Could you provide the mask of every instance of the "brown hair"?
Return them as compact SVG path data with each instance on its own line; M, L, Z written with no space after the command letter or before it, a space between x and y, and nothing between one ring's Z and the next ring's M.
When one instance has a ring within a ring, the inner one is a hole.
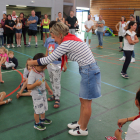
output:
M8 54L9 56L9 54L13 54L14 56L14 52L13 51L9 51Z
M33 59L29 58L28 58L26 62L25 68L26 67L28 70L28 63L27 62Z
M19 23L21 23L21 21L19 17L17 17L16 20L16 26L17 24L17 19L19 19Z

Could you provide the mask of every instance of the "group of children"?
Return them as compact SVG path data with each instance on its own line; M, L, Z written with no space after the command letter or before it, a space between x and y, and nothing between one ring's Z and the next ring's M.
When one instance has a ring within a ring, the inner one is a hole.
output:
M21 84L21 88L19 92L17 92L17 96L16 94L17 99L22 96L31 96L33 101L34 111L34 115L35 121L34 128L38 130L44 130L47 128L42 124L49 124L53 122L45 117L45 111L49 110L48 109L48 105L47 100L50 101L55 101L54 106L54 108L59 108L60 106L61 84L60 86L61 76L61 58L46 66L28 66L28 61L32 60L31 58L27 59L26 66L23 73L23 83ZM44 46L46 49L46 54L40 53L36 54L33 58L33 60L37 60L37 59L48 56L49 55L58 47L58 45L51 36L48 38L47 38L45 43ZM9 54L8 51L3 47L1 47L0 50L1 57L0 58L2 63L0 64L5 64L7 67L7 63L9 63L8 58L9 55L9 59L13 57L14 55L15 54L11 55L12 51L9 51ZM50 80L52 87L52 91L50 88L47 83L45 79L45 74L44 72L47 68L48 70ZM56 22L56 21L52 21L49 25L49 30ZM49 95L53 95L47 99L46 96L46 88L48 91ZM64 62L64 66L63 69L65 72L67 68L66 66L66 62ZM5 83L2 80L2 74L1 77L1 82ZM14 70L15 65L13 65L12 67ZM15 64L13 63L12 63L10 64ZM4 59L5 61L2 60ZM13 99L9 100L10 101ZM39 117L40 114L40 119Z

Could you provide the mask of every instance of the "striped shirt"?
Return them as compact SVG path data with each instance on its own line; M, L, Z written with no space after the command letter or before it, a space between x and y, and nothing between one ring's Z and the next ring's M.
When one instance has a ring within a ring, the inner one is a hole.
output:
M72 40L67 40L69 41L65 41L60 44L52 54L47 57L41 58L37 60L39 65L46 65L54 61L55 60L56 60L65 54L67 55L68 59L72 60L70 61L75 61L77 62L79 66L85 66L95 62L94 56L93 55L90 49L85 42L74 41Z

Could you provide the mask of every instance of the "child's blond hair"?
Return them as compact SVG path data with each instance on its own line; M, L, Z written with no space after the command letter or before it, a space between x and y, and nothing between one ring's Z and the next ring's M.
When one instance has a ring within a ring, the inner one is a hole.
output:
M33 59L29 58L28 58L26 62L25 68L26 67L28 70L28 66L27 62Z
M0 47L0 49L1 49L7 54L8 54L8 50L4 47Z
M9 56L9 54L13 54L14 56L14 52L13 51L9 51L8 54Z

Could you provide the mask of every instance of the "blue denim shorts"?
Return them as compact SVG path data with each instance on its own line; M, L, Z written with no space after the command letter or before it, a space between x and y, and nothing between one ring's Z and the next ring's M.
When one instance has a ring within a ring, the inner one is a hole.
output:
M92 99L101 97L101 77L100 70L96 62L85 66L83 66L79 67L79 72L81 76L80 90L79 97L80 98L89 100L93 100Z
M22 35L22 29L16 29L15 33L21 33Z
M47 29L43 28L43 33L49 33L49 29Z

